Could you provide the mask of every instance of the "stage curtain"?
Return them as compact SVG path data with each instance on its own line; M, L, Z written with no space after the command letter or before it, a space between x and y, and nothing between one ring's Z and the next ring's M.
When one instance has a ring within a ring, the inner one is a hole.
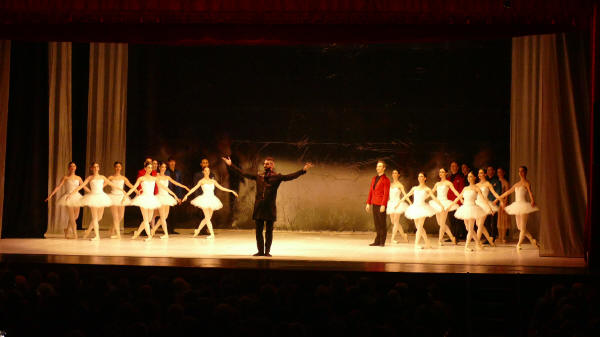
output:
M48 66L48 43L11 41L11 53L10 76L7 128L3 221L2 238L13 237L43 238L48 222L46 204L44 200L47 194L48 178Z
M127 77L128 67L128 45L116 43L90 43L89 79L87 133L86 170L89 174L89 166L94 161L100 164L100 173L108 177L113 173L113 161L121 161L125 166L126 140ZM106 208L101 226L106 228L112 223L112 218L110 210ZM84 228L89 224L89 211L86 211Z
M6 40L0 40L0 237L1 239L2 227L2 218L4 198L5 163L6 151L7 128L8 106L9 89L10 67L10 41Z
M511 157L510 170L511 184L518 181L518 166L525 165L529 170L528 177L532 184L532 191L541 212L529 215L528 228L541 243L540 256L551 256L582 257L584 252L583 239L587 200L586 160L587 132L585 126L589 120L587 64L584 37L580 34L555 34L513 38L511 105ZM513 228L516 232L513 217Z
M48 151L49 155L48 170L48 194L60 183L62 178L67 172L68 164L72 159L71 87L71 74L72 44L68 42L49 42L48 47L49 95L49 136ZM68 222L68 216L64 207L57 207L56 202L60 196L66 192L63 187L48 203L48 224L47 233L61 233Z

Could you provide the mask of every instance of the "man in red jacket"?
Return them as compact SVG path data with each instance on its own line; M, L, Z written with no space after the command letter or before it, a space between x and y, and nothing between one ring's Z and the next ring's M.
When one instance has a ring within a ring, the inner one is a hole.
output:
M370 246L379 246L383 247L385 244L387 234L386 207L389 197L390 181L385 174L386 164L382 161L378 161L376 167L377 175L372 179L366 204L366 211L369 212L372 204L373 206L372 212L374 220L375 230L377 235L374 241Z

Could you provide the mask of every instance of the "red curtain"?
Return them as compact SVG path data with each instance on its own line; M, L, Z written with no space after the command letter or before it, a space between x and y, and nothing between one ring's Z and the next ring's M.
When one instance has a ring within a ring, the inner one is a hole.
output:
M0 0L0 38L34 40L103 41L139 43L199 44L276 44L348 42L352 43L417 41L456 38L504 37L540 33L561 32L589 27L594 0L332 0L226 0L222 1L190 0Z

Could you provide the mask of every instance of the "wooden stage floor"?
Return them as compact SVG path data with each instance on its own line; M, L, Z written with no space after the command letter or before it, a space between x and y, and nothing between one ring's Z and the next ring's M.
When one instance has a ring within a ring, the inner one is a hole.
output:
M540 257L537 249L529 244L524 245L521 251L515 250L514 243L495 247L486 246L483 250L465 252L463 242L456 246L447 241L441 248L437 244L437 237L430 236L431 248L421 250L413 248L414 236L409 236L410 243L390 244L384 247L372 247L367 245L374 239L374 233L290 232L275 231L271 258L250 256L256 252L254 232L250 230L217 230L215 239L206 239L203 235L192 239L191 230L179 229L180 235L171 235L168 240L162 240L156 236L153 240L146 242L142 238L133 241L129 232L119 240L102 237L99 241L65 239L59 235L43 239L0 239L0 262L37 263L86 264L133 266L195 267L202 268L259 268L270 269L396 272L436 273L529 274L584 274L588 272L583 258L566 258Z

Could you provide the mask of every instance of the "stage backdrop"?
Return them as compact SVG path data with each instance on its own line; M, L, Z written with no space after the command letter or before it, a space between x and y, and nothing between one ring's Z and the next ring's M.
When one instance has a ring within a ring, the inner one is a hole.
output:
M261 46L182 47L130 45L129 56L127 137L127 174L133 182L146 154L164 160L174 155L183 174L185 184L190 185L203 155L209 159L219 181L240 191L240 197L235 199L228 194L216 193L226 206L216 213L213 223L220 228L236 227L253 228L251 217L255 184L230 175L220 157L230 153L235 162L247 171L258 171L265 156L275 156L277 172L290 173L301 168L304 162L311 161L315 166L308 174L294 181L283 183L279 191L277 228L296 230L372 230L372 216L363 211L370 181L378 159L388 162L387 174L390 178L392 169L398 169L407 190L416 183L417 172L425 171L430 187L437 181L437 170L455 160L480 168L489 164L508 167L509 149L511 40L480 41L387 45ZM179 227L196 225L200 219L192 206L183 205L179 214L171 219ZM137 210L127 208L131 225L138 225ZM426 229L438 232L434 219L428 219ZM403 218L405 228L413 229L413 225Z

